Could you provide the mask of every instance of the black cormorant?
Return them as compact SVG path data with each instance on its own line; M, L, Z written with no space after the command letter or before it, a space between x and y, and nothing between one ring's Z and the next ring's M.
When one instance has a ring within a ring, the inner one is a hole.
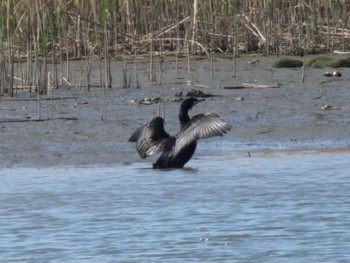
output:
M182 168L190 159L195 151L198 139L207 138L215 136L221 136L230 130L233 127L219 118L219 116L213 113L198 114L191 118L189 117L188 112L193 106L202 100L191 97L183 101L180 108L179 117L181 128L180 132L175 136L171 136L164 130L164 119L161 117L156 117L148 123L141 126L133 133L129 139L130 142L136 142L136 148L141 157L144 158L160 152L163 152L158 159L153 165L153 169L166 168Z

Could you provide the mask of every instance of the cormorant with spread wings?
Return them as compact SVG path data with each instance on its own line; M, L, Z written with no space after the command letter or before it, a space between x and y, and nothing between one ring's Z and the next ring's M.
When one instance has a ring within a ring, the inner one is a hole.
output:
M141 157L145 158L157 153L162 153L158 159L153 165L153 169L170 168L182 168L191 158L195 151L198 139L209 138L215 136L221 136L231 130L232 126L219 118L219 116L213 113L198 114L190 118L188 112L193 106L202 100L191 97L183 101L180 108L179 117L181 128L180 132L176 136L171 136L164 130L164 119L161 117L156 117L149 122L138 128L131 136L129 140L131 142L136 142L136 148Z

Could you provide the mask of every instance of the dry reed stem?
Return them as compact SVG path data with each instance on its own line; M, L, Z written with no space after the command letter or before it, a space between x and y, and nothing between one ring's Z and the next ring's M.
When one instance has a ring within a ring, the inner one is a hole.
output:
M346 53L350 44L350 3L346 1L316 0L294 0L284 1L268 0L202 1L166 0L150 1L146 0L104 1L105 6L101 9L101 1L91 0L88 5L83 1L26 0L20 1L4 0L0 13L0 38L1 42L0 51L2 75L0 95L14 96L17 84L12 77L21 74L23 81L20 86L36 86L37 92L45 92L42 79L47 73L44 68L38 71L38 62L45 57L60 63L51 78L56 79L55 86L61 86L62 74L70 81L70 60L74 58L86 58L91 62L91 57L98 55L104 50L106 71L104 77L106 87L112 86L109 54L115 54L117 60L119 50L125 50L129 54L150 54L150 60L153 60L153 52L161 45L163 56L175 46L177 59L181 53L188 56L188 71L190 71L190 56L205 54L207 57L212 51L230 50L236 58L240 53L255 51L278 54L297 54L301 48L309 52L321 52L338 50ZM16 61L26 61L26 68L14 66ZM151 62L149 80L154 82L155 77ZM228 48L232 38L234 42L233 49ZM89 88L89 73L85 77ZM233 58L233 77L235 63ZM176 71L178 73L178 60Z

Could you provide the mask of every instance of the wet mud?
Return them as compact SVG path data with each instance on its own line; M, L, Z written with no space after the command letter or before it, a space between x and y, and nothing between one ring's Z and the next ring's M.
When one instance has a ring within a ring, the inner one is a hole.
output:
M53 90L52 96L42 95L40 103L40 121L36 95L27 91L18 91L14 98L0 98L0 167L30 167L120 164L131 163L140 161L133 144L127 142L130 135L138 126L159 114L165 114L167 132L175 135L179 129L177 115L180 104L178 99L174 100L176 95L185 94L193 89L199 90L206 95L206 101L197 105L189 114L196 114L210 111L218 113L221 118L233 125L232 131L222 138L215 138L219 146L231 151L273 149L275 144L287 149L298 148L319 148L323 149L346 148L350 146L350 77L347 69L337 69L342 73L342 77L326 77L322 75L329 69L305 68L305 82L301 83L301 69L273 69L272 65L276 57L261 57L253 55L237 59L236 77L232 77L232 61L228 58L216 58L213 63L214 69L212 73L210 59L199 59L192 61L190 73L185 60L180 61L177 74L175 60L165 61L162 65L162 74L158 74L160 65L156 63L155 68L156 75L154 84L148 81L149 63L144 60L137 61L137 74L138 82L135 81L135 66L132 61L126 65L126 76L130 83L130 88L123 88L123 62L112 62L112 88L105 91L105 119L101 120L103 100L98 84L100 80L97 62L93 63L92 86L89 92L81 78L81 70L85 62L72 62L71 79L72 86ZM159 97L164 100L164 109L153 99ZM138 102L146 98L152 98L143 103ZM248 63L257 59L258 63Z

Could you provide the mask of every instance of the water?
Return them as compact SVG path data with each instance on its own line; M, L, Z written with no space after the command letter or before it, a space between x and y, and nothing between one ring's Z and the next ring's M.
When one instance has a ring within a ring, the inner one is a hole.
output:
M292 152L280 151L271 153L255 153L250 157L242 153L215 152L199 154L188 164L189 168L178 170L160 171L144 168L151 166L147 163L107 167L60 167L40 169L29 168L7 169L0 170L0 262L350 262L350 256L350 151L340 152L298 151Z

